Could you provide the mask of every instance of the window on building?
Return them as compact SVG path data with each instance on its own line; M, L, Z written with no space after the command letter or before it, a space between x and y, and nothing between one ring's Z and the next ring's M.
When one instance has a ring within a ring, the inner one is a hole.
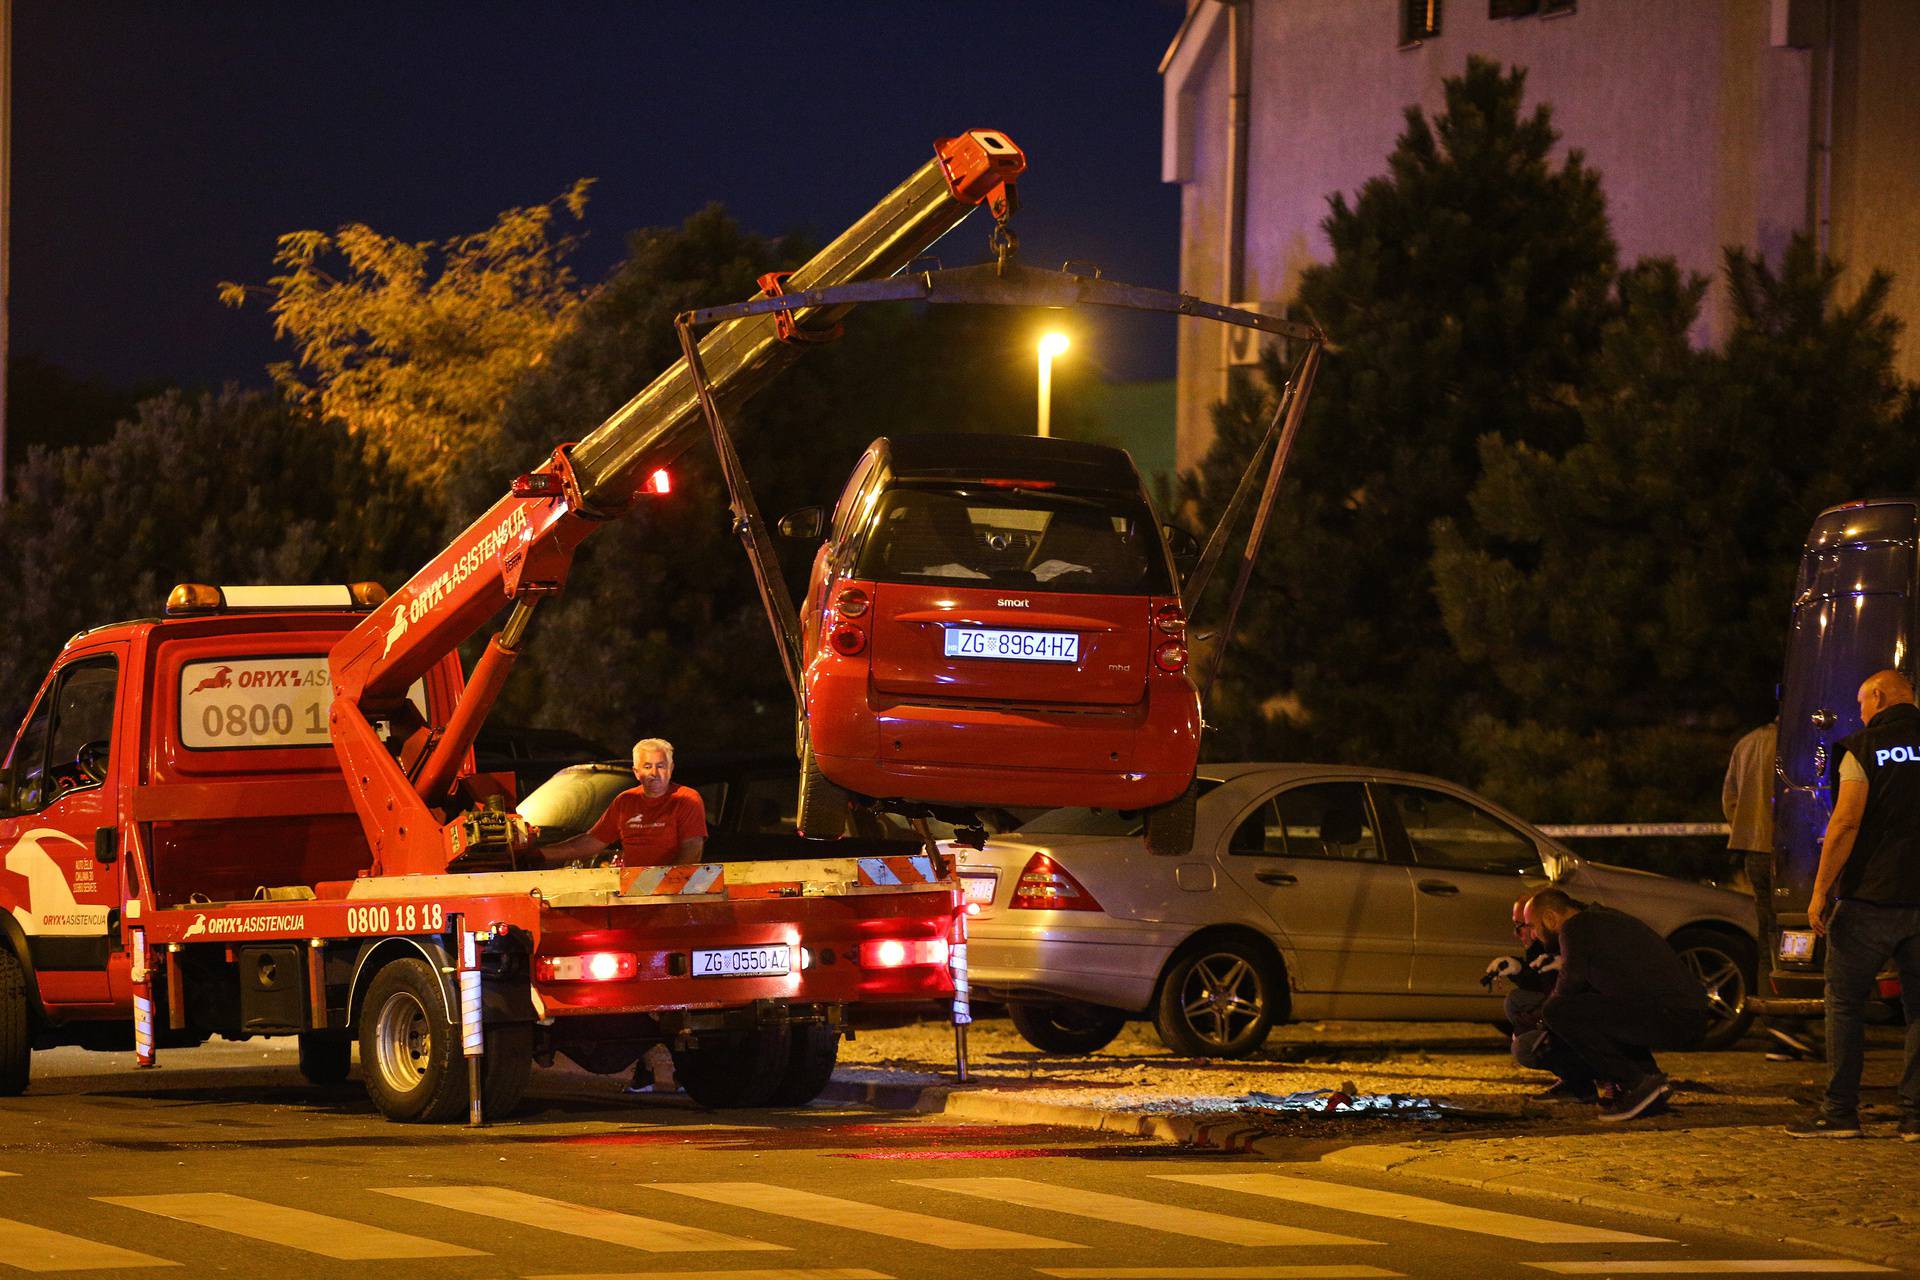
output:
M1534 14L1541 8L1541 0L1489 0L1489 17L1494 20L1527 16Z
M1402 0L1401 44L1410 44L1440 35L1441 0Z

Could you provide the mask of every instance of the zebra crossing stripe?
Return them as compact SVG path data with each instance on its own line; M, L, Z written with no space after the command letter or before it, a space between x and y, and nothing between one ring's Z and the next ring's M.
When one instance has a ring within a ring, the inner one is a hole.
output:
M178 1266L176 1262L11 1220L0 1219L0 1265L35 1272Z
M654 1189L750 1210L952 1250L1077 1249L1082 1245L757 1182L716 1182L647 1184Z
M1071 1214L1228 1244L1248 1246L1368 1245L1380 1242L1110 1194L1006 1177L901 1180L911 1184L946 1192L964 1194L1035 1209Z
M483 1252L306 1211L224 1193L182 1193L115 1197L92 1197L98 1201L339 1260L367 1260L485 1256Z
M732 1236L695 1227L544 1197L499 1186L452 1186L372 1188L379 1193L522 1225L652 1252L714 1252L786 1251L786 1246Z
M1156 1175L1159 1179L1240 1192L1323 1208L1540 1244L1600 1244L1672 1243L1666 1239L1453 1204L1429 1198L1298 1177L1263 1174L1232 1174Z

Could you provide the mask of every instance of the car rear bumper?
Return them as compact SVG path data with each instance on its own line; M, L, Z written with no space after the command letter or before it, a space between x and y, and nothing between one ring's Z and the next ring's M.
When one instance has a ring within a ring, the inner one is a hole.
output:
M1047 937L1024 932L999 936L977 925L969 928L969 984L980 998L1003 1000L1055 998L1076 1000L1139 1013L1151 1005L1159 975L1172 946L1161 942L1119 941L1100 936L1104 931L1051 931Z

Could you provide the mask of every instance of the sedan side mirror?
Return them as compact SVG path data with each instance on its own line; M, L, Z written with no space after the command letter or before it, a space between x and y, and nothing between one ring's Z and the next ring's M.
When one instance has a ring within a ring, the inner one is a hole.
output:
M819 506L810 506L787 514L779 519L776 526L777 531L782 537L797 540L812 540L820 538L824 529L825 510Z

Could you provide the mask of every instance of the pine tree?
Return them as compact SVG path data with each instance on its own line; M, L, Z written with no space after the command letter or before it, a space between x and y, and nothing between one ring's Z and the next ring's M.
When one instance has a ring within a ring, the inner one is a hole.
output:
M1303 275L1298 300L1333 339L1210 719L1221 726L1209 750L1216 756L1330 757L1445 771L1455 763L1452 727L1475 702L1465 669L1449 646L1432 589L1430 527L1437 518L1467 519L1467 495L1479 472L1476 442L1483 434L1540 447L1563 447L1577 426L1572 397L1598 347L1615 257L1598 180L1575 149L1557 161L1549 108L1522 112L1525 73L1473 58L1462 76L1446 81L1444 110L1432 120L1412 107L1385 174L1366 183L1352 201L1336 193L1325 223L1333 257ZM1182 495L1210 523L1238 480L1281 373L1270 363L1265 396L1243 389L1220 408L1218 439L1198 472L1183 478Z

